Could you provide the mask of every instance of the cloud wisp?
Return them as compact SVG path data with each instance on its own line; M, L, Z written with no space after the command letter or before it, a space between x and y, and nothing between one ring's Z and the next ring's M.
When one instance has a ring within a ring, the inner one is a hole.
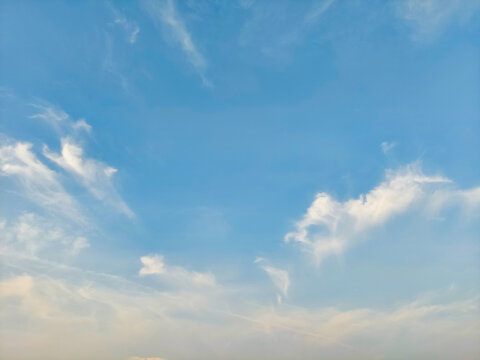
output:
M50 104L33 104L31 105L39 111L35 114L31 115L30 118L35 119L40 119L44 121L48 124L60 134L71 133L72 131L77 132L82 131L86 133L90 133L92 128L84 119L75 120L71 118L71 116L61 109Z
M118 194L113 186L112 177L118 170L97 160L85 157L83 149L70 138L66 137L61 139L61 153L57 154L49 150L45 144L43 151L44 156L71 174L98 199L105 202L118 211L130 217L134 217L134 214Z
M335 3L335 0L322 0L311 2L297 2L293 3L285 2L272 3L268 2L258 2L252 3L248 6L247 11L248 16L242 27L239 37L239 44L243 47L253 47L260 51L261 54L277 61L283 61L290 56L294 47L301 43L327 13Z
M9 139L0 142L0 176L12 177L18 180L15 185L20 188L20 194L25 198L41 207L67 218L80 222L84 220L78 205L74 198L67 192L60 182L58 174L43 163L38 158L32 150L32 144L25 142L16 142Z
M212 287L216 286L216 281L215 276L211 273L205 273L190 271L180 266L171 266L166 264L162 255L157 254L140 257L140 260L143 266L139 271L139 276L155 275L164 280L176 286L189 286L191 285L201 287Z
M199 50L185 24L185 23L177 9L173 0L145 0L145 6L148 12L157 24L160 25L176 44L182 50L190 64L201 78L203 86L207 87L211 87L212 85L206 74L208 64L204 56Z
M411 27L412 33L412 39L416 41L430 41L436 38L443 32L445 28L449 26L453 23L466 23L476 12L480 10L480 2L469 0L408 0L404 1L397 1L396 12L397 16L405 21Z
M254 262L258 264L268 275L279 292L277 299L278 303L282 303L282 299L288 295L288 291L290 286L290 280L289 273L285 270L280 269L266 264L266 260L262 258L257 258Z

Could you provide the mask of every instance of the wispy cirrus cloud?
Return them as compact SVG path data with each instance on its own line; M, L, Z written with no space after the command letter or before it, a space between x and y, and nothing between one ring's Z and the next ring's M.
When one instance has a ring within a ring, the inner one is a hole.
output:
M138 24L134 21L130 19L123 13L119 10L111 3L107 1L107 6L111 11L114 17L114 24L121 26L125 33L127 43L134 44L137 40L138 35L140 32L140 28Z
M32 144L27 142L16 142L10 139L5 139L0 142L0 176L12 177L18 180L16 185L20 187L20 194L26 199L35 203L39 206L62 216L67 217L76 221L83 221L84 218L75 199L67 192L60 182L58 174L43 163L32 150Z
M158 25L160 25L176 44L182 50L191 66L192 66L200 77L204 86L206 87L210 87L213 85L206 75L208 65L207 61L196 45L191 34L188 30L182 17L175 5L174 0L145 0L144 3L147 11Z
M61 139L61 150L60 154L50 151L45 144L43 151L44 156L71 174L98 199L105 202L122 213L130 217L134 216L133 212L121 198L116 191L112 181L112 177L118 170L97 160L85 157L83 148L74 142L71 138L66 137Z
M50 104L32 104L33 107L39 111L29 117L35 119L40 119L44 121L48 124L59 133L63 134L68 133L80 131L84 131L86 133L91 133L92 127L87 123L85 119L80 119L76 120L72 119L70 115L60 108Z
M184 285L205 286L215 286L216 284L215 276L210 273L205 273L190 271L180 266L172 266L166 264L162 255L157 254L140 257L140 260L143 266L139 271L139 276L156 275L163 279L180 286Z
M254 262L258 264L268 275L279 292L277 297L278 303L282 303L282 297L286 297L288 295L288 291L290 286L290 280L289 273L285 270L280 269L266 264L266 260L262 258L257 258Z
M366 307L341 308L337 306L313 308L298 307L282 304L276 307L260 306L233 312L220 305L236 298L218 300L208 296L182 292L162 292L126 281L94 277L87 281L62 279L54 276L22 274L0 279L0 302L9 306L9 313L0 312L2 324L28 319L31 324L26 332L6 331L2 334L4 341L16 339L30 346L19 348L5 347L6 353L29 354L35 346L34 340L47 330L49 337L44 342L57 346L39 348L35 355L59 354L75 359L76 347L59 345L72 335L65 332L66 323L76 335L76 345L82 348L82 356L92 357L111 345L114 337L116 345L119 341L126 346L114 354L116 358L128 358L125 352L161 354L166 358L196 358L199 353L210 358L229 358L248 348L248 358L261 359L273 354L278 359L291 359L299 356L309 358L327 357L331 359L358 358L379 358L398 355L398 348L410 344L410 352L426 351L441 360L456 357L472 358L477 350L478 328L478 297L473 296L452 300L440 291L431 295L420 295L411 300L380 308ZM187 348L180 349L178 343L189 343Z
M396 171L387 171L385 180L369 192L358 197L341 202L336 200L330 195L326 193L318 193L315 199L301 220L296 223L296 230L285 235L285 241L295 241L314 254L319 263L328 256L341 254L357 240L360 235L378 226L407 211L416 204L431 214L440 210L445 206L453 203L471 207L480 202L478 195L478 188L466 190L459 190L451 189L451 180L441 176L428 176L423 173L418 164L413 164ZM465 191L476 196L465 196Z
M121 26L124 30L126 34L126 38L127 40L130 44L134 44L136 42L138 34L139 34L140 30L139 26L134 22L130 21L125 17L118 17L115 19L115 23Z
M252 47L260 51L260 53L272 59L280 61L288 57L294 47L301 43L314 27L334 4L336 0L321 0L310 2L295 2L281 1L273 3L267 2L261 2L249 3L247 10L247 18L242 27L239 37L239 44L244 47Z
M80 233L67 226L64 221L56 221L50 217L41 216L33 213L23 213L17 219L0 222L0 241L2 248L2 252L9 253L16 252L36 256L60 255L62 256L77 255L81 250L90 246L87 238Z
M473 0L404 0L396 2L396 12L397 16L405 21L411 27L412 35L412 39L416 41L430 41L434 39L442 33L444 29L454 23L464 23L470 20L473 15L480 10L480 2Z

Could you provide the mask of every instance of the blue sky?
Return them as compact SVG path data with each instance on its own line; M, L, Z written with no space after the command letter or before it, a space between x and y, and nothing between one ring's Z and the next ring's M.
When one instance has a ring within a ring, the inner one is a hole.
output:
M112 1L6 1L1 1L0 242L1 270L0 287L0 354L7 359L316 359L325 357L331 359L474 359L480 352L479 292L480 138L480 2L476 0L308 1L182 1L176 0Z

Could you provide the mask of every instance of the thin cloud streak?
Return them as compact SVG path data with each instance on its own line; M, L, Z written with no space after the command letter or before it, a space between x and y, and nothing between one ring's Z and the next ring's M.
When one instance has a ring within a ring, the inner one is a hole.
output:
M192 38L191 34L188 30L180 14L176 8L173 0L156 1L154 0L146 0L145 2L147 10L154 20L163 26L171 36L174 41L186 55L188 61L199 75L205 88L213 86L211 82L206 76L206 72L208 64L204 56L198 49Z
M66 137L61 139L61 153L59 154L50 151L46 145L43 150L44 156L71 174L99 200L104 201L118 211L130 217L135 216L132 211L121 198L116 191L112 182L112 177L118 170L95 159L85 158L83 149L70 138Z

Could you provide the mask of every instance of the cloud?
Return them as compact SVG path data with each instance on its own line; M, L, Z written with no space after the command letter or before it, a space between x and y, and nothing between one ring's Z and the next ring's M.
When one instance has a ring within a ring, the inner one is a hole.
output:
M454 190L448 187L451 181L441 176L425 176L418 165L410 165L396 171L387 171L385 180L369 192L358 197L341 202L336 200L326 193L318 193L315 199L301 220L297 222L295 231L288 233L285 237L285 241L295 241L314 254L319 263L325 258L331 255L340 254L353 244L359 235L378 226L407 211L415 204L419 204L431 213L437 212L448 203L454 203L466 206L469 201L478 204L477 189L469 190L467 197L464 191Z
M345 310L333 307L313 309L285 306L272 309L259 309L244 320L250 321L257 327L273 335L285 332L295 334L310 340L309 344L324 346L337 345L336 350L340 347L353 350L357 356L368 353L368 348L365 344L378 339L391 339L386 343L393 340L399 346L405 341L405 337L422 338L437 337L441 334L451 334L452 328L462 329L465 324L470 323L470 329L463 336L470 337L478 335L478 319L474 319L478 311L478 297L474 297L450 302L437 298L431 298L420 296L415 300L382 310L371 308L356 308ZM419 348L428 346L420 342L415 345ZM383 347L382 352L389 351Z
M83 130L89 133L90 131L91 133L91 127L84 119L80 119L72 124L73 129L78 130Z
M380 145L382 152L385 154L389 153L392 150L397 146L397 143L393 142L383 141Z
M130 217L134 216L134 214L117 193L112 182L112 177L118 170L101 162L93 159L85 158L84 153L82 148L74 142L71 138L66 137L61 139L62 150L60 154L55 153L50 151L46 145L44 146L43 153L45 157L52 161L65 170L70 173L98 199L103 201L113 207L118 211Z
M158 255L154 255L152 256L144 256L140 258L140 260L143 265L139 272L139 275L144 276L142 275L164 274L165 272L165 266L163 258L163 256Z
M306 38L309 33L313 31L315 27L335 2L335 0L323 0L312 2L289 2L281 1L273 3L269 2L256 2L247 7L247 18L243 25L239 35L239 44L244 47L252 47L271 59L281 62L289 58L294 48Z
M314 6L310 10L305 17L305 22L310 23L317 21L332 5L336 0L325 0L321 1L315 2Z
M45 105L39 104L32 104L33 107L39 110L39 112L30 116L30 118L35 119L42 119L52 127L59 133L63 134L66 133L82 131L89 133L91 132L91 127L84 119L80 119L76 121L70 117L70 115L60 108L49 104Z
M193 40L191 35L186 26L181 16L175 7L174 1L172 0L156 1L152 0L145 1L147 11L152 17L156 21L163 25L167 30L171 37L186 55L188 61L199 75L204 86L208 87L212 86L211 81L206 77L207 63L205 58L199 50Z
M31 213L24 213L16 219L12 221L3 221L1 228L0 241L2 245L2 252L6 252L10 253L14 251L35 256L42 252L42 256L55 255L63 256L68 255L76 255L83 249L90 246L88 240L83 236L68 228L64 221L57 221Z
M15 177L22 189L22 195L29 200L44 208L50 209L56 213L78 221L82 221L83 217L80 213L78 206L75 201L65 190L59 181L57 173L53 171L40 161L32 151L32 144L25 142L15 142L11 140L5 140L0 142L0 176Z
M134 44L136 42L138 34L139 34L140 30L139 26L135 23L128 20L124 17L118 17L115 19L115 23L121 26L124 30L126 34L126 38L127 40L130 44Z
M203 273L186 270L185 268L178 266L167 266L164 261L164 257L161 255L150 255L141 257L140 260L143 265L139 272L139 276L152 275L160 275L161 278L167 280L167 281L179 286L190 285L212 287L216 285L215 275L208 273Z
M122 27L125 33L126 37L126 41L131 44L134 44L137 40L138 35L140 31L140 28L136 22L129 19L110 2L107 2L107 6L111 11L114 17L114 23Z
M155 357L141 357L133 356L135 357L130 357L126 360L166 360L165 358Z
M438 36L449 26L453 23L464 23L470 20L474 13L480 10L480 2L469 0L407 0L403 1L397 1L396 5L396 10L397 16L404 20L411 27L413 40L418 41L429 41L434 39Z
M290 286L290 280L288 272L284 270L268 265L264 264L266 260L262 258L256 258L255 263L263 265L259 265L269 276L275 286L280 293L277 298L279 303L283 302L282 301L282 296L286 297L288 295L288 291Z
M49 270L49 275L14 275L0 281L2 348L4 356L9 358L11 354L26 358L34 354L38 357L76 358L93 358L101 352L111 355L105 358L150 359L142 356L131 357L130 353L155 353L169 358L196 358L200 355L206 358L233 358L239 353L251 359L327 358L331 359L395 357L400 349L410 349L405 354L428 353L437 359L472 358L478 349L477 342L479 331L478 310L478 297L474 296L452 300L440 292L429 296L421 295L411 300L380 308L362 307L343 308L339 307L296 307L283 304L274 308L260 305L236 312L219 310L223 301L238 301L238 298L217 300L207 297L201 309L190 304L196 299L190 294L160 292L126 281L90 279L79 283L79 279L58 279ZM15 325L27 321L29 327L21 332L16 331ZM73 345L68 341L73 335L76 341ZM185 348L178 344L189 344Z

